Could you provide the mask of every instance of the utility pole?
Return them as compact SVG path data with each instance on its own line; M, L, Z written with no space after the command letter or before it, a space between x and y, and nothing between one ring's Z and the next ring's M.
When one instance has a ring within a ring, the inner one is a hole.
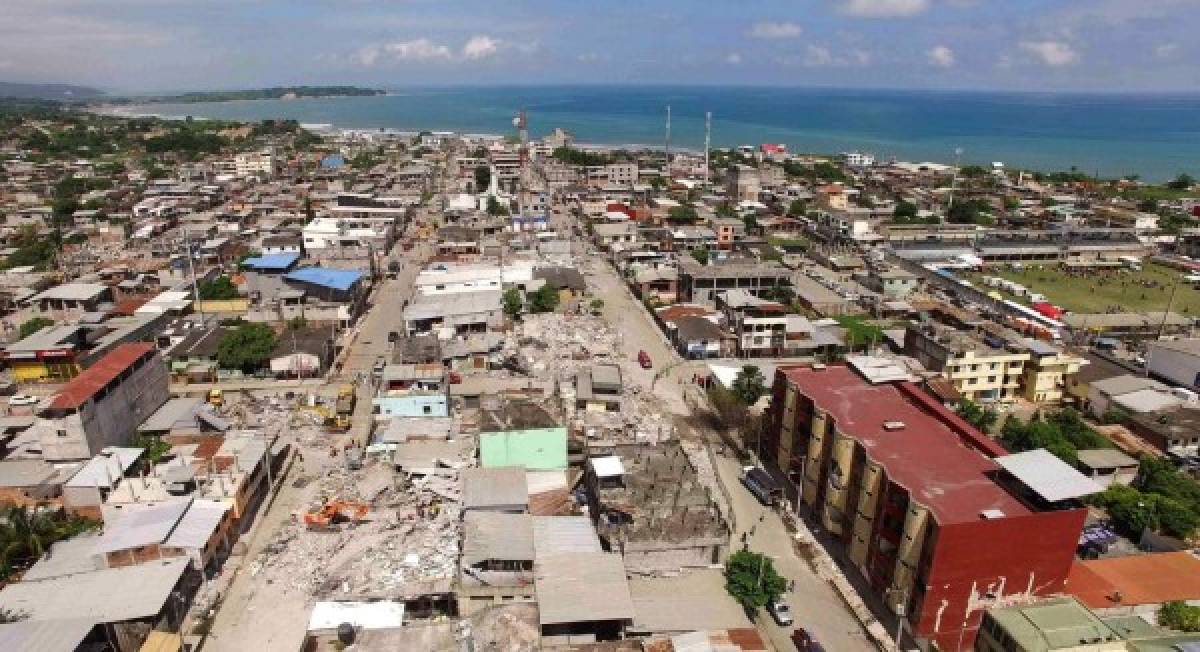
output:
M949 198L948 209L953 207L954 203L954 198L959 170L959 164L961 155L963 152L962 148L955 148L955 164L953 173L951 190Z
M712 112L706 112L705 117L705 135L704 178L705 186L708 187L710 180L710 161L711 129L711 124Z
M200 315L201 325L204 321L204 315L200 295L199 297L198 286L195 271L192 251L190 243L190 232L186 226L183 228L184 236L185 249L187 253L188 263L191 279L197 312Z
M669 182L671 178L670 161L671 122L671 106L667 105L665 145L665 166L664 171Z

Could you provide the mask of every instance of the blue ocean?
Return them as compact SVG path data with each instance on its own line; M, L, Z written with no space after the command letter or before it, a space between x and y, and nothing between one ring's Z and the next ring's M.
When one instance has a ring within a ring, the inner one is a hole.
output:
M512 118L521 108L527 110L531 134L537 138L559 126L573 132L579 142L610 145L638 144L661 147L665 136L666 106L672 107L672 146L700 150L704 141L704 114L711 111L713 146L784 142L792 152L832 153L859 150L884 158L952 162L959 148L964 163L1003 162L1012 167L1042 170L1077 170L1107 176L1137 174L1146 180L1162 181L1183 172L1200 174L1200 95L1061 94L744 87L545 86L539 87L397 88L386 96L149 105L132 109L169 116L251 120L281 117L348 128L382 128L512 134Z

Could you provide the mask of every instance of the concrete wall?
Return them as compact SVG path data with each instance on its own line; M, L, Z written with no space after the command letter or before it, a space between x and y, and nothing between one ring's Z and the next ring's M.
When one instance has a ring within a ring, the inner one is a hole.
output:
M130 373L107 394L96 400L89 401L76 412L60 419L38 419L36 424L45 459L52 461L90 459L107 446L123 446L129 443L138 426L169 399L169 373L163 360L156 352L144 363Z
M411 417L428 416L445 417L449 416L447 396L443 394L422 394L398 397L378 397L371 400L376 409L378 416L387 417Z

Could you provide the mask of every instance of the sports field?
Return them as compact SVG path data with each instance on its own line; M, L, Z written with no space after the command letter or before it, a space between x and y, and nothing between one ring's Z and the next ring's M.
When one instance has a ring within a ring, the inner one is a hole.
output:
M1167 307L1173 284L1183 276L1183 272L1159 265L1146 264L1141 272L1121 268L1066 271L1056 265L1034 266L1027 265L1022 269L1013 269L1007 266L990 268L986 274L973 273L961 275L985 293L994 291L1020 303L1028 303L1026 298L1016 297L997 288L989 288L983 285L983 276L998 276L1023 285L1032 292L1044 294L1049 302L1072 312L1088 313L1161 311ZM1174 312L1192 316L1200 315L1200 292L1186 281L1180 281L1170 309Z

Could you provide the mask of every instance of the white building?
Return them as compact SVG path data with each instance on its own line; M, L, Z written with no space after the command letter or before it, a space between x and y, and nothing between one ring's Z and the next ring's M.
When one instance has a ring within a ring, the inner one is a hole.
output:
M233 163L233 173L240 177L246 177L259 175L272 176L276 173L276 159L270 150L242 153L235 155Z
M846 165L850 167L869 167L875 165L875 156L857 151L845 152L842 155Z
M474 265L458 265L442 264L421 271L413 283L420 295L438 295L455 294L488 290L501 290L514 285L523 285L531 282L533 278L533 264L521 262L503 266L482 264Z
M316 218L303 227L302 234L305 250L310 251L341 247L365 247L369 245L384 246L390 241L394 233L394 222L390 219L354 219Z

